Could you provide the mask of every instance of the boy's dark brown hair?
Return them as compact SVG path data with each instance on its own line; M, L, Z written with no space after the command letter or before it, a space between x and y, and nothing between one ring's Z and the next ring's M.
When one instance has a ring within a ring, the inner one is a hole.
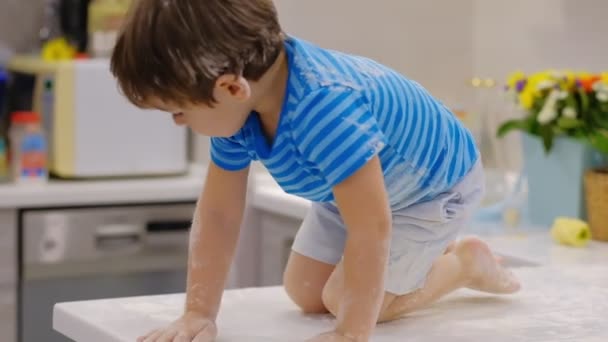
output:
M249 80L256 81L271 67L281 51L285 37L279 24L275 7L272 0L136 0L118 38L111 60L111 70L117 79L122 91L131 102L140 107L149 107L149 99L153 97L180 105L191 103L214 104L213 89L218 76L225 74L239 75Z

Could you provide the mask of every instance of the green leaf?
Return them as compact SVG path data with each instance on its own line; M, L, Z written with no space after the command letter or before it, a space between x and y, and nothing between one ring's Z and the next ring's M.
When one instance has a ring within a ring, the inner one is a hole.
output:
M515 120L510 120L505 122L498 128L497 132L497 136L499 137L503 137L510 132L514 130L519 130L528 131L529 129L529 124L527 120L513 119Z
M570 93L565 100L566 106L567 107L569 107L575 109L577 108L577 105L576 98Z
M570 118L564 117L560 117L562 118L559 118L557 123L560 128L565 129L572 129L579 128L585 126L585 123L581 120Z
M602 153L608 154L608 135L605 133L600 132L596 132L589 135L589 140L592 146Z
M601 111L596 109L591 111L591 115L593 119L595 125L599 126L599 127L604 129L608 129L608 116L606 113L602 113Z
M531 116L526 120L528 127L527 131L531 133L533 135L540 136L540 129L541 125L537 120L536 114L535 116Z
M553 130L551 126L552 125L544 125L540 127L540 133L543 143L544 148L546 153L548 154L551 150L553 146L554 134Z
M588 135L585 130L581 129L574 131L574 133L572 133L572 137L578 140L587 140L587 135Z
M581 102L581 112L583 115L587 113L589 113L588 112L590 105L590 100L587 94L583 89L579 89L579 94Z

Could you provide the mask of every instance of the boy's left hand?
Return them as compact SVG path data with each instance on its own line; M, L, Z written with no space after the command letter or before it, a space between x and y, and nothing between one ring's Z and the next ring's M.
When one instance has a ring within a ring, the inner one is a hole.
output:
M352 339L336 332L331 332L327 333L324 333L306 341L307 342L358 342L354 339Z

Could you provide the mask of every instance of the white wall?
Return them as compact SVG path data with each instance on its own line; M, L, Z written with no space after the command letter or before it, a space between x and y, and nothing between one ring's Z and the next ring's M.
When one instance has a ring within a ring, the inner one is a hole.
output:
M444 0L419 0L415 1L391 0L374 1L364 0L275 0L283 27L289 33L311 41L325 47L370 57L396 69L407 76L418 81L430 90L433 94L452 106L462 106L469 94L465 82L472 77L473 44L471 32L473 25L473 0L448 1Z
M581 68L593 70L608 70L608 1L602 0L475 0L475 10L474 39L475 45L474 60L475 72L489 77L502 78L507 74L517 68L529 71L550 68Z

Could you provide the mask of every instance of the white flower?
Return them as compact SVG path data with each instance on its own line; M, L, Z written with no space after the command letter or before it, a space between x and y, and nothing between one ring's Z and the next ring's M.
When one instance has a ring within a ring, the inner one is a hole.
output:
M596 95L597 99L601 102L608 102L608 92L604 92L603 91L596 93Z
M592 85L592 89L596 92L604 91L608 91L608 86L607 86L601 81L597 81Z
M541 112L539 114L537 120L541 125L547 124L551 122L555 119L557 118L557 112L554 107L552 108L547 108L547 106L545 106Z
M576 119L578 115L577 111L574 108L570 107L565 107L562 112L562 115L567 118Z
M558 114L556 107L560 91L554 89L549 95L543 107L539 113L537 120L540 124L547 124L556 119Z
M569 95L570 94L566 91L559 91L558 98L559 100L563 100L567 98Z
M544 80L537 85L537 89L540 90L544 90L553 88L556 84L554 81L550 80Z

